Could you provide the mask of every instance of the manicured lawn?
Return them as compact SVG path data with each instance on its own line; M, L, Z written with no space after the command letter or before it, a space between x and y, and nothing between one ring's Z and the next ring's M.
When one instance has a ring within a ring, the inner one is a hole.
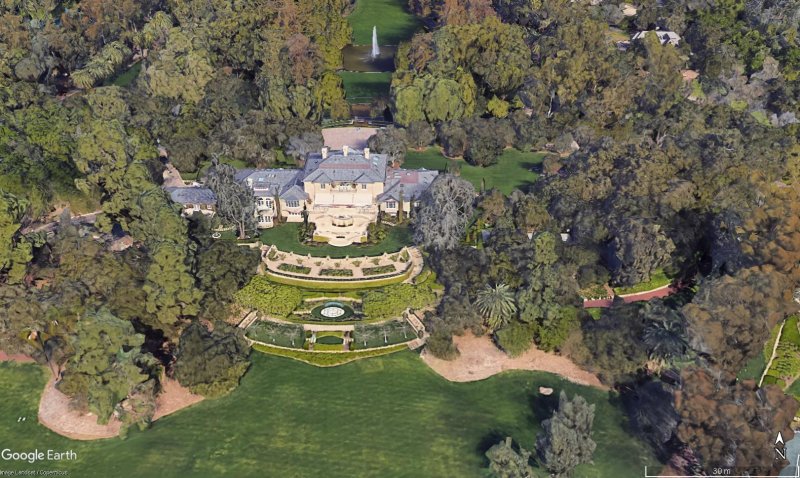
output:
M423 168L442 171L447 170L448 165L460 166L460 176L471 182L477 189L481 188L482 178L487 189L496 188L505 194L509 194L515 189L527 190L536 180L540 176L537 172L544 157L544 153L524 152L513 149L506 149L499 158L497 164L486 168L473 166L461 160L451 160L443 156L437 148L430 148L424 151L407 151L403 167L408 169Z
M402 41L409 40L422 24L415 16L408 12L406 0L357 0L355 9L347 18L353 30L353 45L371 45L373 26L377 27L378 45L397 45Z
M623 415L606 392L574 385L546 373L512 372L474 383L449 383L427 368L414 352L404 351L383 357L372 358L333 368L317 368L289 359L253 353L253 364L237 390L228 397L205 401L161 420L145 432L132 431L126 440L113 439L96 442L72 441L51 433L36 422L36 408L45 377L40 367L0 364L0 438L14 450L75 450L78 460L38 463L43 469L70 471L70 475L83 478L156 476L166 478L237 476L404 477L483 477L484 450L507 434L521 441L523 446L532 447L542 419L548 417L557 392L579 393L596 405L594 440L598 443L593 465L580 467L573 476L584 478L640 478L644 465L657 465L647 448L625 432ZM555 396L545 400L537 393L538 386L555 387ZM38 468L29 464L6 462L3 469L17 470ZM26 422L17 422L19 416L27 416Z
M387 237L379 243L374 245L354 245L342 247L333 246L322 243L318 246L302 244L298 239L298 229L301 223L286 223L263 231L261 235L261 240L264 244L277 246L281 251L292 252L302 255L312 254L312 256L338 258L362 256L373 256L388 253L397 252L405 246L412 244L410 232L406 226L387 227Z
M369 103L374 97L388 97L390 88L392 73L388 72L371 73L365 72L357 72L341 71L337 73L342 79L347 101L351 103Z
M736 375L739 380L753 380L758 381L763 373L766 366L766 361L763 354L759 354L755 357L747 362L746 366Z
M283 347L302 348L305 339L305 335L301 325L289 324L284 324L267 321L255 321L247 330L247 336L254 340Z
M653 273L649 281L637 284L627 287L616 287L613 289L617 295L631 294L648 291L670 284L672 279L665 274L663 270L659 269Z

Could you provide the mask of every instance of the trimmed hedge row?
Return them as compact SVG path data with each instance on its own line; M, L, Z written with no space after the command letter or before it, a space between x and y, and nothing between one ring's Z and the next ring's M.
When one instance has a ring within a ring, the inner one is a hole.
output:
M356 360L390 354L408 348L405 344L379 349L348 352L313 352L298 350L284 349L256 343L251 347L260 352L289 358L304 362L313 365L323 367L328 367L340 365Z
M292 273L307 275L311 273L311 268L306 266L302 266L286 263L281 263L278 267L280 270Z
M393 284L401 283L407 278L407 274L401 274L390 278L370 280L348 281L338 280L324 281L320 280L292 278L283 276L268 271L264 274L271 281L278 283L314 290L328 290L341 291L383 287Z

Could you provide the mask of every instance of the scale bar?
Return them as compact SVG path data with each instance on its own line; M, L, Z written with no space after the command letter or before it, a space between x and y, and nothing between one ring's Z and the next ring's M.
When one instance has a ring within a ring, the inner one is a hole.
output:
M644 478L710 478L714 477L737 478L800 478L800 453L796 460L795 470L794 474L789 476L775 475L730 475L726 474L706 475L649 475L648 473L647 466L644 467Z

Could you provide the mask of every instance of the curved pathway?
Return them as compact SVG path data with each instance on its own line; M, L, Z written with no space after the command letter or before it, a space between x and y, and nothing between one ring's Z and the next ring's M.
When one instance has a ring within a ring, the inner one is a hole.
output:
M119 435L122 423L116 417L112 416L107 425L97 424L97 416L92 413L82 413L75 410L71 407L71 399L54 387L54 378L49 379L42 393L39 404L38 417L40 423L57 434L76 440L95 440L115 437ZM193 394L173 379L162 378L161 385L162 389L160 394L156 397L156 408L153 417L153 421L204 400L202 396Z
M465 382L481 380L497 374L507 370L521 370L542 371L557 374L565 379L578 384L604 389L608 389L595 375L580 368L568 358L539 350L534 347L518 357L513 358L508 356L494 345L488 335L480 337L468 333L463 336L454 336L453 339L461 354L457 359L450 361L435 358L425 349L421 355L424 362L445 379L456 382Z
M677 292L681 289L680 285L669 284L647 291L629 294L616 295L626 303L642 301L648 301L655 298L664 298ZM602 298L600 299L591 299L583 301L583 308L607 308L613 306L614 298Z

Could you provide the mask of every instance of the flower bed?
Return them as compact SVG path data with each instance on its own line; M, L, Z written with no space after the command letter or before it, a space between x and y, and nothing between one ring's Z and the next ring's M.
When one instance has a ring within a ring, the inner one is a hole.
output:
M324 276L343 277L353 276L353 271L348 269L321 269L319 273L320 276Z
M362 271L365 276L374 275L379 275L392 273L396 271L395 265L389 265L374 267L367 267L362 269Z
M311 268L306 266L302 266L286 263L282 263L278 265L278 269L283 271L307 275L311 272Z

